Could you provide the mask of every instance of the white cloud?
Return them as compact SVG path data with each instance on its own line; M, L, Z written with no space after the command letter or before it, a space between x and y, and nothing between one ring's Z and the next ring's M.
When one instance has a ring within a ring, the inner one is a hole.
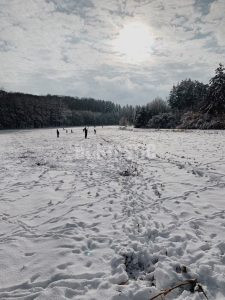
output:
M76 1L68 0L1 0L0 5L0 62L1 66L0 79L0 85L8 89L41 94L46 93L55 93L111 99L116 99L122 103L143 103L158 95L166 98L172 85L186 77L206 81L213 75L213 71L222 60L225 48L225 20L223 16L225 9L225 4L224 0L207 1L203 0L157 0L145 1L129 0L124 1L110 0L80 0ZM121 54L112 47L113 43L122 28L131 21L141 22L149 26L153 40L151 58L141 63L132 64L121 58Z

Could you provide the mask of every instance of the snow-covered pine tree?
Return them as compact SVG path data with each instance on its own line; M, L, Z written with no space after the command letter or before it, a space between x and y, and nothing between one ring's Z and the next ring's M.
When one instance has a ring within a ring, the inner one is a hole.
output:
M204 112L216 115L223 114L225 113L225 70L224 66L220 63L218 68L215 71L216 75L212 78L210 79L207 98L206 103L203 109Z

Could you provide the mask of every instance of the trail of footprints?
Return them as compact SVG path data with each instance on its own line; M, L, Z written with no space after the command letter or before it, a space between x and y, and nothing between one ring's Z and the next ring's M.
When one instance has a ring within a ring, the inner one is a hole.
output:
M28 299L35 299L45 289L62 286L66 288L64 294L66 298L78 297L84 293L84 287L96 288L101 285L103 279L110 277L111 283L129 285L131 281L141 282L145 286L160 287L156 274L158 269L162 269L164 261L171 269L171 274L176 274L180 278L187 278L192 275L191 266L198 271L199 266L194 266L199 260L203 265L208 258L212 243L216 243L220 254L213 252L214 258L211 262L214 266L219 260L224 260L225 250L225 243L218 242L216 233L209 234L212 241L205 241L205 236L203 230L205 220L225 219L225 211L218 211L203 218L202 214L189 198L193 193L198 197L204 189L188 186L184 193L171 198L166 194L167 182L159 177L164 171L160 164L164 161L179 168L181 172L188 172L192 169L192 175L197 177L205 183L213 168L208 173L208 167L204 168L201 164L190 162L186 159L186 164L180 162L181 156L177 156L177 160L171 159L172 153L168 158L159 156L155 160L159 170L154 172L145 162L137 167L141 170L137 175L123 178L118 172L121 168L121 161L126 168L131 162L121 153L122 159L111 163L111 169L108 174L112 174L111 178L106 179L100 176L96 179L94 171L81 173L83 166L79 166L84 186L80 188L73 185L66 193L66 201L55 202L51 199L44 205L29 213L12 218L7 214L2 214L0 218L6 222L15 222L21 227L9 237L1 237L2 244L7 238L15 239L24 238L38 244L39 240L51 238L61 242L53 250L58 252L61 261L55 263L53 276L46 280L42 280L39 273L34 273L29 279L20 284L0 289L0 298L19 297L23 294ZM106 260L111 263L111 275L101 271L93 273L91 271L93 264L92 256L95 250L109 248L116 254ZM84 259L87 272L76 275L72 275L69 270L74 267L73 257ZM53 185L55 193L62 191L68 174L64 174L65 180L55 177ZM87 191L87 201L78 205L72 202L74 195ZM49 215L45 222L35 226L28 226L29 222L42 217L47 208ZM195 218L186 211L180 211L179 204L184 202L197 214ZM28 262L38 256L38 252L31 249L23 253ZM201 246L192 253L187 241L197 244L201 241ZM47 171L43 170L38 181L46 180ZM26 152L20 159L26 160L28 156L32 157L33 153ZM109 187L110 181L115 182L118 189ZM55 208L61 213L56 217L52 217ZM45 232L41 229L42 224L50 226ZM104 139L102 143L112 143L114 140ZM87 221L82 221L82 215L88 216ZM218 182L211 183L213 187L219 187ZM26 270L26 262L21 268L21 272ZM106 167L102 166L95 167L105 171ZM70 209L64 209L69 200ZM104 221L109 224L104 229ZM167 204L173 200L173 206ZM78 213L82 214L80 218L76 217ZM65 237L67 242L60 241ZM83 167L88 169L88 164ZM19 217L24 220L19 222ZM188 229L185 233L184 226ZM42 166L37 164L37 168ZM27 223L23 221L27 218ZM111 236L108 235L110 229Z

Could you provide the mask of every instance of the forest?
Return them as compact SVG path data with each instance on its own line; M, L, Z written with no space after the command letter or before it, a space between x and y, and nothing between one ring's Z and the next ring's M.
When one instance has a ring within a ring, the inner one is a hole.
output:
M7 92L1 89L0 94L0 129L29 128L57 127L95 125L114 125L118 124L124 120L130 124L133 123L135 108L127 105L123 107L110 101L98 100L91 98L84 98L50 95L42 96L32 95L30 94Z
M169 128L192 129L225 129L225 69L223 65L219 63L219 67L215 71L215 76L211 78L207 85L196 80L186 79L173 86L167 100L157 97L145 106L135 106L127 105L123 107L110 101L98 100L91 98L83 98L52 95L40 96L15 92L7 92L0 89L0 129L27 128L33 128L69 126L112 125L133 125L137 128Z
M215 71L215 76L211 78L208 84L204 84L196 80L187 79L183 80L175 86L172 87L167 101L166 101L158 97L148 104L139 108L136 113L134 124L136 128L169 128L192 129L225 129L225 69L223 65L219 63L219 67Z

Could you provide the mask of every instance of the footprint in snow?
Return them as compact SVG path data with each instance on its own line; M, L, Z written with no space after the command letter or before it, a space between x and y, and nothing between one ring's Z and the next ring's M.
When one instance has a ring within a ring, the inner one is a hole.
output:
M32 256L36 253L34 252L28 252L23 255L27 256Z
M57 266L57 268L61 270L64 270L69 266L74 264L71 262L67 262L69 263L65 263Z
M41 276L38 274L36 274L34 275L30 278L30 282L32 283L39 277Z

